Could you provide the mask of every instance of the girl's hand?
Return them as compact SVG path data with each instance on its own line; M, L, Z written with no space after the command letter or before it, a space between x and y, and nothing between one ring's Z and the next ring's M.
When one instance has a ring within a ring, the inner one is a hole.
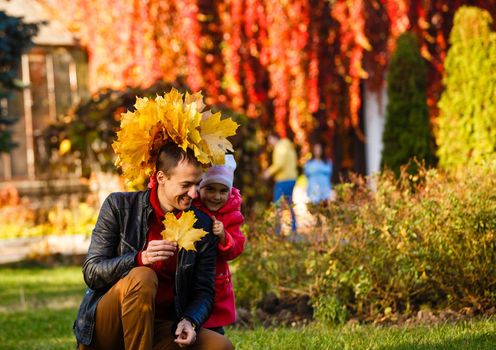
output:
M217 236L218 236L222 245L225 245L225 234L224 227L223 223L215 218L215 216L212 217L213 221L213 233Z

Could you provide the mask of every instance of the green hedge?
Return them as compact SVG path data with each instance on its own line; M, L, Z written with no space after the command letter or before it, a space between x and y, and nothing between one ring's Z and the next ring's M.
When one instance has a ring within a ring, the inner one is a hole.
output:
M496 301L496 163L469 167L456 174L448 175L436 170L426 170L421 167L418 175L410 175L404 168L398 179L391 173L384 173L373 180L375 191L370 190L370 181L357 177L353 182L336 186L337 199L327 207L311 207L316 227L302 243L292 243L273 237L270 213L252 221L246 252L234 264L234 277L238 303L243 306L253 306L266 291L307 293L312 297L316 317L325 321L342 322L351 317L363 320L392 317L398 314L409 314L426 307L433 309L472 307L481 310L492 307Z
M437 136L439 164L446 169L457 168L486 159L492 159L496 152L496 93L494 89L496 82L496 33L493 29L494 23L490 13L477 7L463 6L456 11L453 27L450 36L450 46L444 65L445 72L443 82L445 87L438 105L440 110Z
M400 167L406 164L413 158L425 161L429 165L434 164L434 142L429 121L426 91L427 91L427 67L425 59L421 56L418 41L414 33L405 32L398 37L396 50L390 62L387 80L387 94L388 98L383 136L383 145L381 165L399 173Z
M304 255L312 251L307 243L293 243L284 238L275 236L274 213L274 207L265 210L261 208L255 208L253 217L246 217L247 224L242 228L247 237L244 254L229 263L235 286L237 305L251 310L268 292L274 292L279 295L290 291L307 294L307 289L299 290L309 285L311 276L307 275Z

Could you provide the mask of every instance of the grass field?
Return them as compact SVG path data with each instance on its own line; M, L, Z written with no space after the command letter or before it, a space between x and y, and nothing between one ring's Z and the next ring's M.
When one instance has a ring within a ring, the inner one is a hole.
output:
M40 350L75 349L75 343L72 333L72 324L84 290L80 267L36 268L0 268L0 350L20 350L27 349ZM279 349L314 349L318 350L343 349L423 350L438 349L496 349L496 319L484 319L454 324L444 324L428 327L390 327L386 328L367 326L347 326L330 328L315 324L302 328L285 328L265 329L258 327L252 330L228 328L226 332L238 350Z

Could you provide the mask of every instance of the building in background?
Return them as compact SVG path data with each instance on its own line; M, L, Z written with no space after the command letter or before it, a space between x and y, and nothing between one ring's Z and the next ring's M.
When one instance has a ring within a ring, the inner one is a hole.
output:
M42 195L46 192L75 192L82 190L79 178L76 173L73 178L61 179L48 165L50 154L45 150L41 132L50 123L64 117L70 107L89 96L88 83L88 59L86 51L78 44L78 40L60 23L52 19L48 11L35 0L0 0L0 10L11 16L22 17L24 22L43 22L37 35L34 39L35 46L27 53L22 56L18 76L27 87L22 90L14 92L12 98L0 102L7 106L9 115L16 116L20 119L12 126L13 140L17 145L9 154L0 154L0 187L8 183L15 186L21 194L32 195Z

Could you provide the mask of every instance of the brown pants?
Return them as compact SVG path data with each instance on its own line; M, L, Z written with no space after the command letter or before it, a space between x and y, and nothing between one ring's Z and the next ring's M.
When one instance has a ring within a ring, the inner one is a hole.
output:
M158 282L155 272L147 267L137 267L132 269L128 275L116 283L102 298L98 304L96 312L96 323L91 346L80 345L81 350L94 350L98 349L111 350L117 349L136 350L166 350L181 349L174 341L174 337L171 331L173 321L154 319L155 297ZM233 346L227 338L215 332L202 328L198 331L196 343L186 348L193 350L233 350Z

